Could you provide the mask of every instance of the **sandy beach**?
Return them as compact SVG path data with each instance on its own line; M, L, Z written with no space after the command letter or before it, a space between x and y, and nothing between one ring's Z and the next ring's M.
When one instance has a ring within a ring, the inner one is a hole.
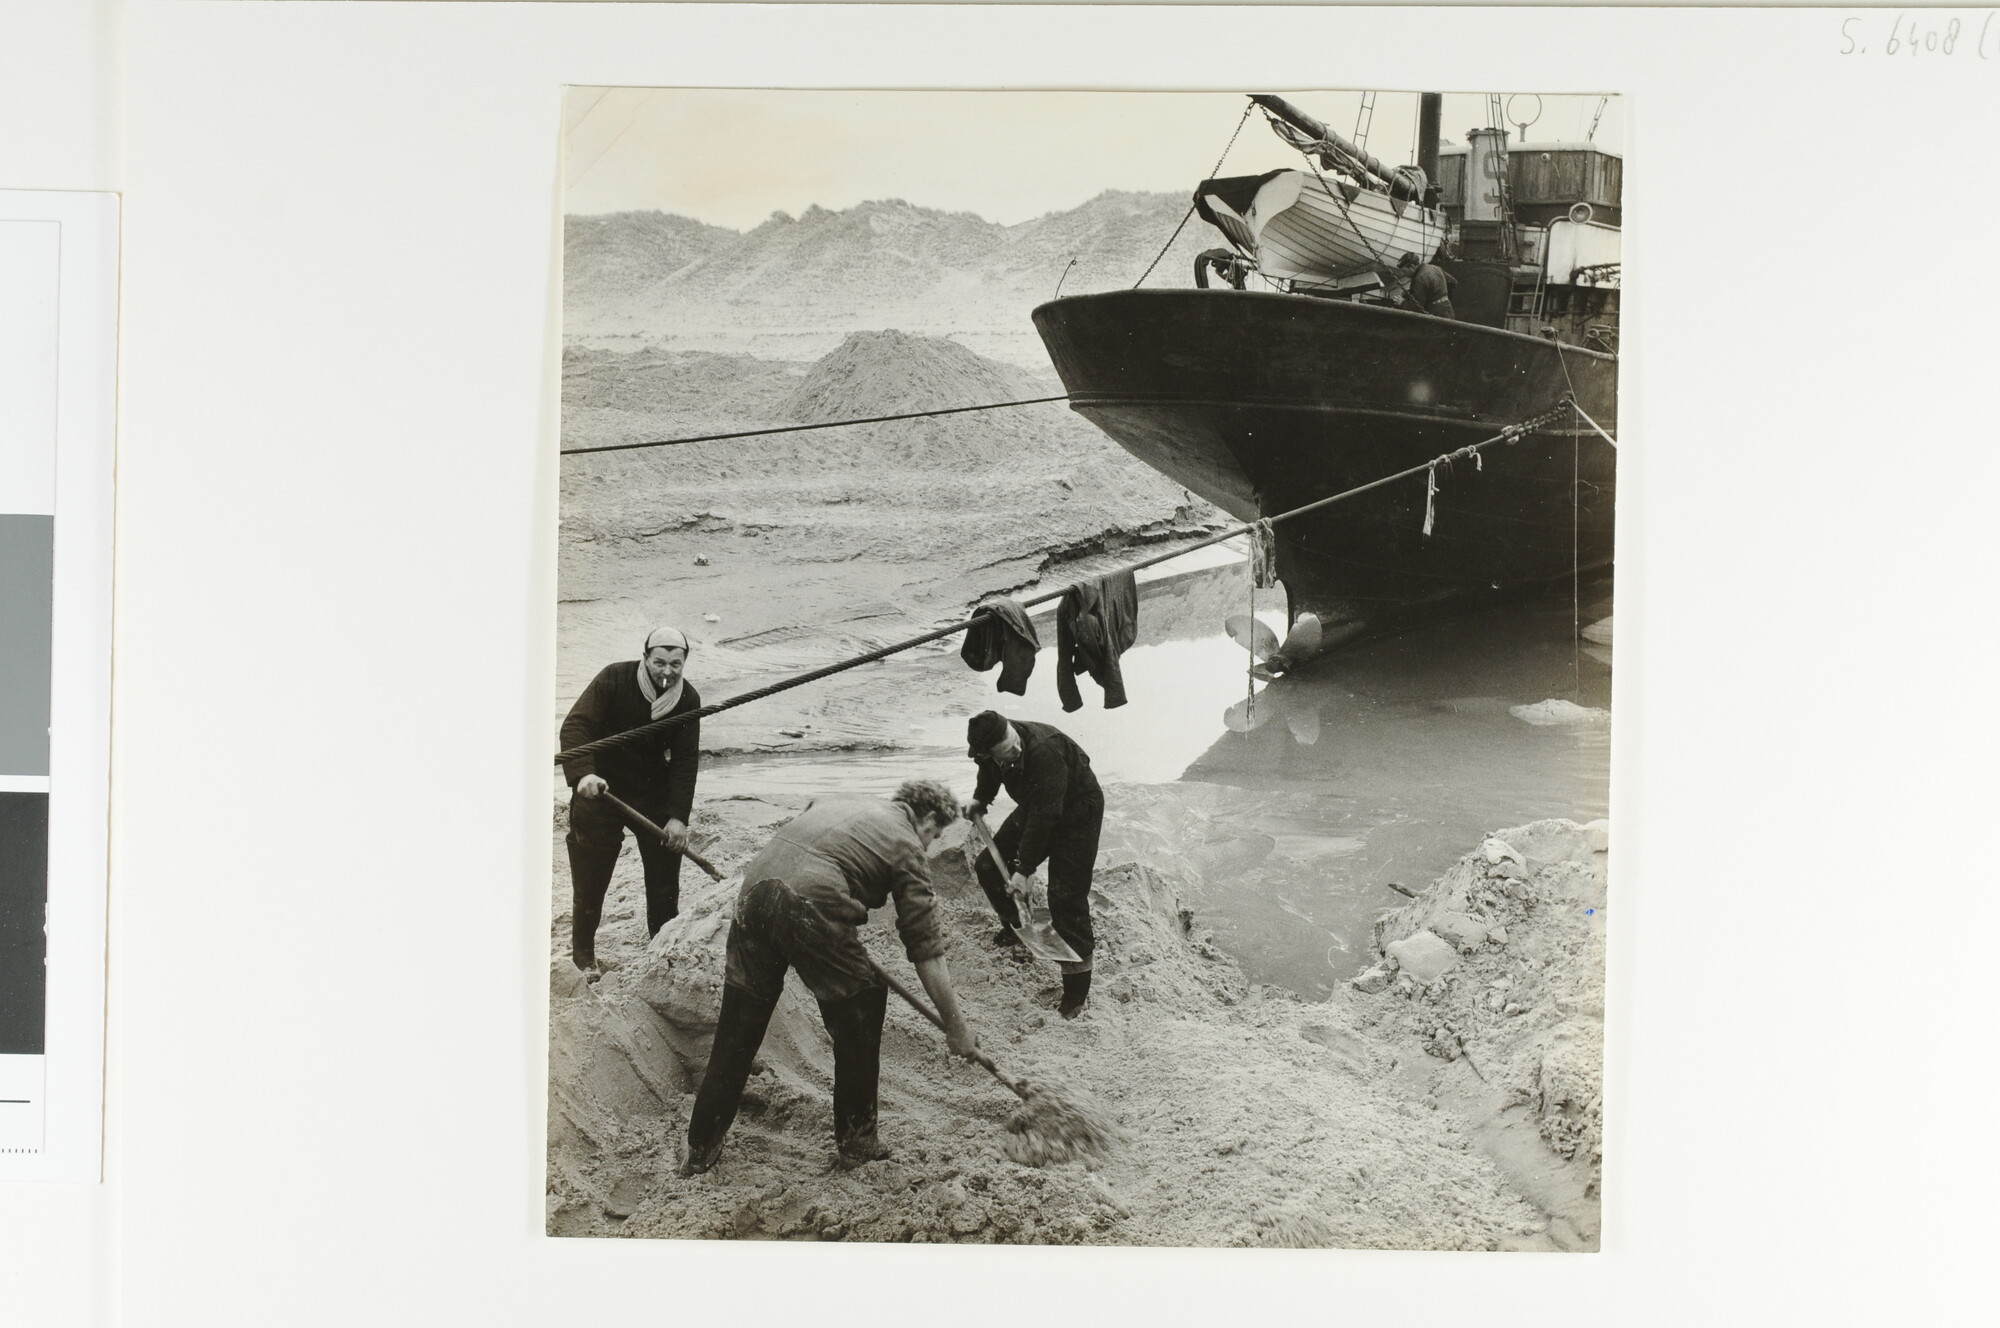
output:
M1390 959L1326 1001L1306 1003L1282 988L1250 984L1188 911L1170 876L1135 862L1100 866L1094 896L1100 942L1096 995L1076 1022L1055 1018L1056 971L992 946L990 912L964 863L962 826L939 845L933 862L954 975L982 1045L1008 1073L1090 1093L1130 1134L1109 1162L1027 1168L1002 1150L1013 1097L979 1069L948 1057L935 1030L893 1000L883 1047L882 1133L894 1156L849 1173L833 1169L830 1046L809 995L788 984L721 1163L707 1176L679 1178L680 1141L719 1003L723 941L737 880L690 882L682 915L646 946L636 864L620 864L599 945L613 969L592 986L567 962L567 909L552 916L549 1230L552 1234L897 1241L1564 1250L1596 1247L1601 1119L1603 827L1551 820L1499 833L1380 926L1385 947L1424 937L1426 957L1405 967ZM727 874L794 808L748 800L703 806L696 839ZM907 971L890 925L863 929L884 968Z

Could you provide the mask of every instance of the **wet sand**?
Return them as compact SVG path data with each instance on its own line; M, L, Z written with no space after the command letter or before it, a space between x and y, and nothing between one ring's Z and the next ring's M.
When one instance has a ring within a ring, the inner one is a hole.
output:
M644 945L642 891L629 854L614 885L599 949L613 971L588 986L560 954L552 957L549 1232L559 1235L1080 1244L1285 1245L1467 1250L1596 1248L1599 1088L1592 1078L1602 1003L1600 939L1575 938L1585 899L1602 906L1603 855L1572 822L1550 822L1512 833L1535 869L1502 909L1514 934L1468 948L1459 975L1421 987L1403 975L1370 994L1347 987L1318 1003L1250 982L1187 912L1175 877L1134 863L1100 869L1093 899L1100 940L1092 1002L1075 1022L1056 1017L1057 971L991 945L992 917L956 846L947 841L933 862L955 980L981 1044L1008 1073L1090 1094L1128 1136L1108 1161L1025 1168L1006 1157L1004 1123L1015 1099L981 1071L946 1056L935 1030L892 1000L883 1046L882 1136L893 1157L846 1173L832 1167L830 1049L809 996L789 982L720 1163L706 1176L679 1177L680 1143L719 1005L723 941L736 881L690 883L682 916ZM741 800L704 806L697 829L722 866L738 865L790 809ZM1478 853L1390 925L1411 931L1487 885ZM1539 988L1516 976L1520 1010L1482 1012L1492 983L1526 971L1544 975ZM890 924L862 933L885 968L904 966Z

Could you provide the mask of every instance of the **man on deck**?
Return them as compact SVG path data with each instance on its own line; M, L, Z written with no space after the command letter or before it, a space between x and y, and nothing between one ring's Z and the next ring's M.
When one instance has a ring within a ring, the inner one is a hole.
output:
M987 853L975 859L975 874L1004 927L997 939L1002 944L1019 944L1013 930L1022 922L1019 900L1027 897L1028 879L1045 860L1048 865L1048 899L1053 928L1081 959L1063 966L1063 994L1057 1010L1068 1019L1082 1011L1090 989L1094 941L1089 898L1104 809L1103 797L1086 753L1055 726L1031 721L1009 721L993 710L974 715L968 725L969 755L975 759L979 777L966 815L983 815L1003 785L1017 805L993 836L1002 858L1007 861L1012 878L1005 881Z
M726 944L725 982L711 1055L690 1114L684 1175L701 1174L714 1165L737 1111L748 1075L783 987L786 971L793 968L816 999L834 1047L833 1125L840 1166L853 1167L888 1155L876 1136L879 1059L887 992L857 935L871 911L893 898L904 949L945 1025L950 1052L969 1057L978 1046L959 1009L935 912L926 852L939 833L958 818L958 806L949 788L936 780L904 783L891 798L821 797L781 828L745 868Z
M603 794L610 793L665 830L666 843L634 828L644 871L649 936L678 914L679 875L698 771L700 720L690 718L668 728L563 761L565 778L573 789L566 842L573 881L572 957L578 969L597 971L594 940L627 826ZM682 676L689 651L686 636L671 627L658 627L645 638L641 659L608 664L580 694L560 729L563 751L701 708L700 695Z
M1417 311L1448 319L1456 318L1450 295L1456 283L1454 278L1433 263L1422 262L1414 252L1405 252L1399 262L1399 272L1404 278L1410 307Z

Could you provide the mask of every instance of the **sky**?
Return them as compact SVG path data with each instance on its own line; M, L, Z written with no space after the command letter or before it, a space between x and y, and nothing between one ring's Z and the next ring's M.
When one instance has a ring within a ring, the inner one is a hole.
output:
M576 215L656 209L743 231L781 210L796 216L812 204L838 211L865 200L892 198L1009 225L1075 207L1107 189L1190 193L1230 147L1220 174L1250 174L1299 164L1300 158L1254 114L1230 144L1247 102L1241 93L710 90L575 87L565 103L565 211ZM1522 141L1512 123L1529 122L1526 141L1583 139L1600 104L1599 96L1515 95L1509 106L1511 143ZM1380 92L1365 146L1392 167L1413 160L1418 97L1415 92ZM1357 91L1303 91L1280 94L1352 139L1362 94ZM1463 144L1465 130L1487 124L1485 94L1446 94L1442 126L1443 144ZM1623 108L1615 95L1608 100L1594 141L1612 151L1622 149Z

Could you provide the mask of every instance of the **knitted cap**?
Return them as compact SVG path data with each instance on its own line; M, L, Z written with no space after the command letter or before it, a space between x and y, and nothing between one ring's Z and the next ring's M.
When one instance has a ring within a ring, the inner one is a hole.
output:
M976 758L984 755L996 744L1004 738L1008 727L1006 719L996 711L986 710L972 717L968 722L967 730L969 749L968 754Z

